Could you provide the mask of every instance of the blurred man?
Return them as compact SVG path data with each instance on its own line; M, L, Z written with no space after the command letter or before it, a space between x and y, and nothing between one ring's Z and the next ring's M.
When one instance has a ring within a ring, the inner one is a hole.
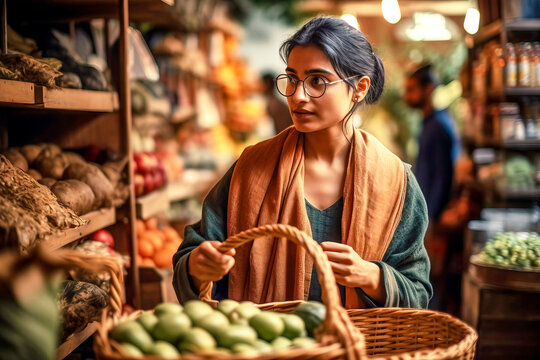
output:
M265 73L262 77L264 89L264 95L267 101L267 109L268 115L272 118L274 125L276 134L281 132L283 130L292 125L292 121L289 110L288 106L282 99L282 97L277 96L275 92L275 88L274 77L271 73Z
M455 162L459 153L459 142L453 120L447 110L435 110L432 101L433 90L438 86L438 80L433 71L432 65L428 64L421 67L408 76L405 83L404 99L410 107L420 109L423 115L422 128L419 139L419 150L415 168L416 177L426 199L430 221L437 221L448 202L450 198Z

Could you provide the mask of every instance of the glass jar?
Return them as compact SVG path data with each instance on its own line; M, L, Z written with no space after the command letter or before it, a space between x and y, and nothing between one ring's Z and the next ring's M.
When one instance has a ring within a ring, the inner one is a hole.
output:
M518 55L519 60L518 67L518 85L523 87L527 87L531 86L530 61L529 52L530 54L531 44L527 42L520 44Z

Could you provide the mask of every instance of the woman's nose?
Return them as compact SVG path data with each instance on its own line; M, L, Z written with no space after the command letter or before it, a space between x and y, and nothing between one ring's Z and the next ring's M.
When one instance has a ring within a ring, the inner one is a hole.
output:
M299 82L297 85L297 88L295 92L291 97L293 101L298 102L305 102L309 100L310 98L307 94L304 87L304 83L303 82Z

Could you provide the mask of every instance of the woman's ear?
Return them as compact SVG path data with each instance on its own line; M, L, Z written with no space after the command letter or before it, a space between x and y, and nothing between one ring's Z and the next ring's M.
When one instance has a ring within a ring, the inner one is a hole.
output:
M369 77L367 76L362 76L358 82L358 83L355 90L353 98L353 101L357 103L361 102L365 97L367 95L370 85L371 81Z

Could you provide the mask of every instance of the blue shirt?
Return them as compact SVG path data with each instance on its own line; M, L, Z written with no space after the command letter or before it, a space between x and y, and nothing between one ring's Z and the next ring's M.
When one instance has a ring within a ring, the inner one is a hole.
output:
M419 140L419 150L416 163L415 174L426 201L428 209L428 214L431 219L437 220L447 204L450 198L454 169L454 163L458 158L460 151L460 144L454 124L453 120L450 115L446 110L439 110L432 113L424 119Z

